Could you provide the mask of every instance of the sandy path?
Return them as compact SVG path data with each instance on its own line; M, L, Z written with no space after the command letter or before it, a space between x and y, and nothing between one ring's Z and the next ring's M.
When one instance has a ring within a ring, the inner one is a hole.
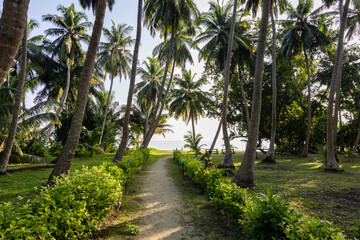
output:
M140 235L135 238L136 239L152 240L159 239L204 239L204 233L202 233L195 228L191 217L185 211L185 207L182 201L182 197L181 193L168 172L166 165L169 160L169 157L159 159L153 164L148 167L144 173L144 177L140 183L141 185L140 191L137 195L138 200L142 202L143 209L141 211L142 218L139 224Z

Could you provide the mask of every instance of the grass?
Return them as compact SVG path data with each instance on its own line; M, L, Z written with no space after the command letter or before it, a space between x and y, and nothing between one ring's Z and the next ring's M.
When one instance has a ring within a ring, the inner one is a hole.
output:
M349 162L344 157L340 155L340 165L344 172L338 173L329 173L323 171L325 167L322 159L320 155L311 155L307 158L300 158L293 156L280 156L276 158L276 164L271 165L260 163L265 156L259 153L255 165L255 188L251 191L258 192L266 192L267 187L273 189L275 193L281 193L281 197L285 199L293 208L309 216L314 216L334 222L335 225L341 227L350 238L360 237L360 220L358 216L360 215L360 159L356 157L353 161ZM244 154L237 152L233 157L234 164L236 168L233 172L235 173L240 165ZM212 154L212 160L215 166L222 163L224 155L220 154Z
M35 169L20 171L12 173L8 173L7 175L0 175L0 202L5 202L14 201L20 196L30 198L37 193L36 192L35 187L39 187L45 182L46 182L53 168L43 168L41 169ZM93 166L100 165L104 161L110 161L114 158L114 154L104 154L100 155L96 155L91 158L87 156L74 158L71 170L81 169L83 166L87 166L90 168ZM161 151L153 149L151 152L152 156L152 161L162 156L172 154L168 151ZM18 165L12 164L11 166L20 166Z

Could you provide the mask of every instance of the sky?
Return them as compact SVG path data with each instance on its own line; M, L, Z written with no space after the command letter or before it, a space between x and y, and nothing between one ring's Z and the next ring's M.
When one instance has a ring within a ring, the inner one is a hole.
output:
M67 7L74 3L77 11L85 11L90 21L94 22L94 16L92 11L82 9L79 5L77 0L64 0L60 1L50 0L31 0L29 5L28 18L37 20L40 24L39 29L35 29L32 34L35 35L44 34L44 30L54 26L50 23L41 21L41 17L46 14L59 14L56 10L58 5L60 4ZM137 0L116 0L112 11L107 10L103 27L110 28L112 24L112 19L116 24L121 23L125 23L133 27L132 37L135 39L137 14ZM170 119L168 123L173 126L171 128L174 132L174 134L170 133L167 134L165 139L161 136L154 136L152 140L155 141L182 141L186 132L191 130L191 124L187 125L181 120ZM152 37L147 29L143 27L141 45L139 55L139 63L142 63L145 58L152 55L152 51L155 46L161 42L159 36ZM206 143L212 141L218 126L218 120L214 119L200 119L196 126L196 133L201 133ZM120 79L118 78L114 80L114 93L116 100L121 104L125 104L127 98L129 82L129 79ZM193 52L194 65L186 65L187 69L191 68L193 72L197 74L196 77L200 78L203 68L203 63L197 61L197 53ZM200 11L208 11L208 0L194 0L195 3ZM322 4L320 0L314 0L314 7L318 7ZM110 82L108 79L105 83L106 89L109 89ZM217 145L221 147L222 143L221 136L220 135ZM293 6L297 6L297 0L290 0ZM232 143L239 146L241 140L238 140ZM30 104L32 96L28 96L27 102ZM0 7L0 12L2 9L2 4ZM137 80L140 78L137 75ZM243 142L241 145L244 146Z

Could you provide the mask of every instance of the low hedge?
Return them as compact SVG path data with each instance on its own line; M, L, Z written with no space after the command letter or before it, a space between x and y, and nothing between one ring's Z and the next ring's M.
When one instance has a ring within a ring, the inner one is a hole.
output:
M205 191L205 194L212 204L223 214L229 218L238 222L243 232L251 239L289 239L293 240L298 239L329 239L338 240L345 239L345 237L338 228L333 227L332 223L327 221L314 218L308 219L301 214L291 209L289 205L270 190L265 194L252 194L233 183L228 179L224 177L223 171L214 167L208 168L200 161L189 155L183 154L179 151L174 151L173 157L179 164L183 165L185 175L191 179Z
M132 179L135 173L141 169L141 165L149 159L149 149L135 151L131 156L131 160L119 162L115 164L105 162L101 165L90 168L84 167L81 171L77 170L72 174L55 179L55 186L51 188L45 187L39 188L39 193L34 199L25 201L21 198L19 202L13 203L4 203L0 204L0 239L80 239L86 237L94 231L99 229L99 225L109 213L111 209L114 205L120 205L122 200L124 185Z

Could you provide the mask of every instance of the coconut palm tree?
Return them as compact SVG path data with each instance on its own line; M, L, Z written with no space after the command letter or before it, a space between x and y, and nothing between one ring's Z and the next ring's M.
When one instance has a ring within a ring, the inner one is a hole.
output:
M147 134L148 128L148 124L150 110L155 106L157 97L160 93L161 80L164 73L164 69L161 65L160 61L155 57L148 57L143 63L144 67L141 67L137 70L142 80L142 81L136 84L135 89L135 93L137 93L137 100L139 106L143 101L146 109L146 113L145 135Z
M27 14L28 10L29 0L22 0L16 1L8 0L4 0L2 12L0 20L0 83L0 87L1 87L7 74L13 63L14 58L17 52L23 38L24 30L27 25Z
M136 76L139 51L141 39L142 20L143 0L138 0L138 4L137 25L137 29L135 45L134 50L134 56L132 60L131 78L130 81L126 108L125 113L123 127L123 134L120 146L115 156L114 157L113 161L117 161L115 160L121 161L125 153L126 149L126 145L128 141L129 132L129 128L130 114L132 103L134 93Z
M86 58L80 42L88 43L90 37L86 34L86 30L91 26L91 24L84 12L77 12L73 3L67 8L61 5L57 9L62 15L48 14L43 16L41 20L50 22L57 26L57 28L52 28L45 30L45 35L58 37L48 45L46 49L49 49L53 56L57 56L60 61L65 63L67 71L65 83L60 99L60 108L55 112L58 116L60 115L67 98L69 92L71 76L70 76L72 67L75 61L81 59L82 61ZM50 129L53 127L48 127L46 128Z
M312 11L313 1L311 0L301 0L295 10L290 4L288 9L289 13L289 18L286 22L286 28L283 33L283 38L282 45L283 43L282 53L287 56L291 54L296 54L302 51L304 55L306 65L307 75L308 104L307 123L305 146L301 155L305 158L308 154L311 128L311 75L310 71L311 63L309 60L308 53L311 56L314 51L319 47L327 45L329 41L325 33L320 31L317 20L319 12L321 11L322 7Z
M112 20L112 25L111 29L104 28L103 32L108 42L101 42L99 48L100 53L99 54L98 63L103 66L105 71L110 74L110 80L111 80L109 92L112 93L113 81L116 76L119 76L121 80L124 75L125 79L130 73L130 64L132 57L132 55L128 49L134 42L130 35L130 34L133 29L132 27L125 24L120 24L116 25ZM104 132L108 109L110 101L110 93L109 95L104 114L104 118L101 130L101 134L99 140L100 145L102 141L102 137Z
M6 141L4 153L3 151L0 161L0 174L5 174L8 163L13 146L15 138L18 122L23 94L24 85L26 77L27 52L27 29L25 26L23 36L22 45L21 58L19 78L17 86L14 108L12 114L12 119L10 128L8 136Z
M106 0L100 0L96 1L96 7L93 2L84 1L80 1L83 6L93 7L96 11L96 16L93 30L82 73L78 89L78 95L69 133L65 145L51 174L47 182L47 186L53 184L53 179L63 174L67 174L70 170L77 145L79 140L81 128L89 92L92 77L95 64L96 55L101 36L107 3L111 9L111 3ZM88 5L84 5L87 3L92 3Z
M195 81L196 74L192 74L191 70L182 69L182 78L177 78L175 84L180 87L172 90L172 98L173 100L170 105L169 110L170 114L177 119L181 118L188 124L191 120L192 130L192 134L194 142L196 137L195 128L195 124L199 118L205 116L205 109L206 103L210 101L209 96L204 92L200 89L203 85L208 83L207 79L202 79Z
M195 152L195 156L200 153L201 149L201 148L205 146L205 144L200 144L200 142L203 138L201 134L197 134L196 137L192 136L193 133L189 131L188 130L187 135L184 135L184 141L187 143L183 146L186 148L188 148Z
M226 153L224 159L223 166L228 167L233 167L230 142L228 134L227 123L227 112L228 92L230 76L230 62L233 50L237 48L244 48L252 49L251 42L249 38L244 34L244 22L238 21L237 14L237 0L232 5L229 1L226 5L220 5L219 2L211 1L210 4L210 8L209 12L202 14L199 21L199 24L205 27L205 30L197 36L194 43L197 44L206 41L206 43L201 49L199 54L201 59L206 59L206 64L213 60L214 60L220 71L224 71L224 91L221 118L224 140L224 144L226 149ZM214 141L215 141L219 133L216 133ZM233 6L233 13L230 12L232 6ZM211 154L212 149L210 149L209 154Z
M266 39L271 0L262 0L262 15L260 23L259 35L257 49L256 58L255 75L253 92L252 101L251 118L251 122L248 131L248 139L244 156L242 163L233 181L238 185L242 187L254 187L254 179L255 163L256 151L258 136L260 121L261 110L262 92L262 85L264 66L264 59L266 43Z
M151 33L155 35L155 31L161 31L165 41L167 41L168 36L171 35L169 42L169 49L173 49L175 42L174 40L180 25L186 28L190 32L194 32L193 22L194 18L198 16L198 11L193 0L189 0L185 1L181 0L146 0L144 7L145 15L144 22L149 28ZM158 123L164 107L167 94L159 97L154 109L155 114L151 121L148 132L144 139L142 147L146 147L150 141ZM172 57L173 51L168 51L168 56L166 57L165 70L161 86L160 92L163 92L167 77L168 71ZM159 109L161 103L161 108Z
M334 148L334 145L336 133L335 128L336 130L337 123L334 119L337 112L334 113L334 106L339 98L341 86L342 64L343 55L344 49L344 41L346 24L347 16L349 8L350 0L346 0L343 6L343 0L339 1L340 17L340 28L338 40L335 60L332 74L328 105L327 118L326 139L327 151L327 155L326 168L332 170L339 170L340 168L337 161Z

